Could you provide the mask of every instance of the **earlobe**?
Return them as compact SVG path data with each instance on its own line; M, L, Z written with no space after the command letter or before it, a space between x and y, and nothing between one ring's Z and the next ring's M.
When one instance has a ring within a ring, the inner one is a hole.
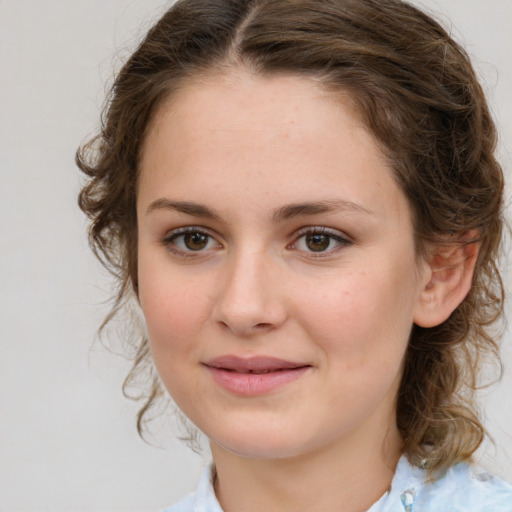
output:
M469 232L454 244L439 246L433 252L426 271L426 275L414 315L414 321L418 326L428 328L436 326L445 321L462 302L471 288L475 266L479 250L479 245L476 232Z

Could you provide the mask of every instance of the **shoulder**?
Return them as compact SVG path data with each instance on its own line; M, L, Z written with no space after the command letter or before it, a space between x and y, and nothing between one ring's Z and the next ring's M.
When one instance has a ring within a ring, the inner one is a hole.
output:
M190 494L174 505L161 512L223 512L216 498L212 482L213 466L211 465L204 470L198 485L198 486L194 492Z
M194 512L195 493L191 493L174 505L163 510L162 512Z
M466 463L457 464L433 481L429 481L425 470L416 467L409 464L404 457L399 463L392 486L395 503L400 503L396 510L408 512L512 512L512 485L503 481L499 478L491 475L474 465Z
M476 466L466 463L460 463L450 469L442 476L434 482L423 486L422 501L429 506L428 511L448 509L454 512L512 512L512 485L503 481L499 478L491 475Z

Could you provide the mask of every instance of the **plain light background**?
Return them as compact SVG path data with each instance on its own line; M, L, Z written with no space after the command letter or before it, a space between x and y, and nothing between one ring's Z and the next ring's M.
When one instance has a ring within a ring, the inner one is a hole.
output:
M106 86L117 68L169 3L159 0L0 0L0 473L0 512L88 512L155 511L171 504L194 487L207 456L201 459L170 434L160 436L168 449L150 447L137 438L135 427L136 406L122 397L120 387L128 363L96 346L91 350L97 327L105 311L109 288L108 278L91 256L85 240L85 221L75 204L80 181L73 157L77 146L96 129ZM426 0L420 3L440 13L446 25L452 23L454 35L466 45L484 82L501 133L500 156L508 176L512 171L512 0ZM509 330L504 339L506 373L500 385L485 393L482 400L488 426L496 440L497 449L488 444L483 454L484 465L512 481L512 336ZM504 267L507 289L511 289L509 273Z

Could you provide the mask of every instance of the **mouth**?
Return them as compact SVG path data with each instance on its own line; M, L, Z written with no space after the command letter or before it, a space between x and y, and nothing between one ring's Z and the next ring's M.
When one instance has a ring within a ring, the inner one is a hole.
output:
M233 394L245 396L255 396L269 393L301 378L313 366L309 364L284 360L272 357L257 357L243 358L227 355L209 361L203 364L210 372L215 383L225 390Z

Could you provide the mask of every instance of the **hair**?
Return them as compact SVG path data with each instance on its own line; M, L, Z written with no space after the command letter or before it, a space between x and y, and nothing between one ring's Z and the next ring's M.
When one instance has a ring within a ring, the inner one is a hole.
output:
M503 226L503 175L494 154L497 135L482 89L467 54L436 21L410 4L399 0L182 0L173 5L154 26L118 74L105 107L101 132L77 151L77 165L88 177L79 196L79 206L90 218L89 242L95 253L118 283L112 308L102 328L137 294L137 239L136 190L141 150L148 127L161 104L200 75L221 75L240 68L262 76L283 74L314 77L328 90L348 95L369 132L375 137L411 207L417 254L427 258L430 248L443 243L478 243L480 248L470 293L446 321L434 328L413 327L404 362L402 382L397 398L397 424L404 441L404 451L412 463L437 471L471 457L485 435L474 400L483 359L499 362L497 321L502 313L503 288L497 264ZM148 385L138 417L139 434L143 429L146 416L164 393L152 365L147 337L135 331L129 338L135 348L132 367L123 388L142 382ZM463 242L467 233L479 235Z

